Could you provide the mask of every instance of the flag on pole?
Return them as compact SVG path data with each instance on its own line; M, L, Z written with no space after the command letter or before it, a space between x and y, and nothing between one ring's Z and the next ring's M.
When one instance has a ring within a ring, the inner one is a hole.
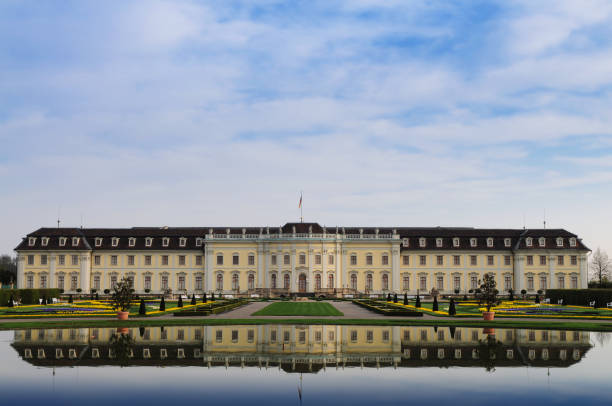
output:
M298 208L302 208L302 195L301 193L300 198Z

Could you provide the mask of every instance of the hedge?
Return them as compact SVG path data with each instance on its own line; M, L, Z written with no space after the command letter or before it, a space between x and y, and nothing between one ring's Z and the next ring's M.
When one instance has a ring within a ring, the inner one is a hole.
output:
M596 300L596 307L606 307L607 303L612 302L612 289L550 289L546 291L546 298L549 298L552 303L556 304L559 299L563 299L564 304L583 306L589 306L589 302Z
M244 305L249 302L245 300L237 300L227 303L221 302L200 306L193 310L185 310L173 313L173 315L177 317L200 316L207 316L211 314L220 314Z
M398 306L387 305L379 302L375 302L370 300L352 300L353 303L374 312L387 316L394 316L417 317L422 317L423 313L419 311L402 308Z
M55 298L59 298L60 294L60 289L0 289L0 306L6 306L12 295L15 301L20 301L22 305L33 304L39 304L39 299L45 297L48 299Z

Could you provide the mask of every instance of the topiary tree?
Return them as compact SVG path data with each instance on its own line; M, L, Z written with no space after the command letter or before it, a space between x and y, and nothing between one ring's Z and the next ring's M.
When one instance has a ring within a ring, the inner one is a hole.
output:
M497 297L498 291L496 288L496 282L493 276L487 273L484 276L483 280L479 281L480 287L479 300L484 301L487 307L487 312L490 312L491 307L495 305L497 301Z
M456 295L458 295L460 293L460 289L454 289L455 296Z
M110 290L108 289L104 289L104 294L108 295L110 292Z
M11 295L8 302L7 306L10 307L14 307L14 297L11 293Z
M416 302L415 303L415 307L419 308L421 307L421 303L420 296L417 292Z
M41 305L47 305L47 302L46 295L43 295L41 302Z
M521 290L521 294L523 297L524 300L525 298L526 293L527 295L527 291L524 289Z
M468 299L467 295L464 295L463 300L465 301L469 300Z
M191 305L196 305L197 303L195 296L195 294L193 294L192 297L191 301Z
M456 310L455 303L453 298L451 298L450 301L448 311L449 316L455 316L456 314Z
M538 304L540 303L540 298L539 294L536 294L535 299L535 303Z
M510 301L514 301L514 298L513 289L510 289L508 290L509 294L509 299Z
M202 302L205 303L207 302L207 297L206 293L203 293Z
M403 303L404 305L408 305L408 300L407 293L404 293L404 298Z
M68 304L69 303L73 303L73 298L71 293L69 296Z
M215 300L215 296L213 291L211 294L211 301L214 302Z
M124 277L114 286L112 295L111 296L111 305L113 308L115 310L123 312L129 311L133 298L130 280L129 280Z
M397 294L394 294L393 299L393 303L397 303L398 301Z
M146 306L143 298L140 300L139 315L146 315Z
M434 296L434 298L432 308L433 311L437 311L439 310L438 299L437 301L437 296Z
M182 308L183 306L182 296L179 295L179 299L178 302L177 307Z
M159 311L165 311L165 300L163 296L161 298L160 304Z
M97 292L95 295L95 300L98 301L99 299L99 295Z
M388 293L387 298L387 302L391 302L391 297L390 293Z

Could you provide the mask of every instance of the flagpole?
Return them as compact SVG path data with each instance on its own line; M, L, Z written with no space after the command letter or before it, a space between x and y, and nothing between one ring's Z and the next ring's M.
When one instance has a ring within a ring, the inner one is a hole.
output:
M300 201L299 205L300 211L300 222L303 223L303 213L302 196L303 192L301 190L300 195Z

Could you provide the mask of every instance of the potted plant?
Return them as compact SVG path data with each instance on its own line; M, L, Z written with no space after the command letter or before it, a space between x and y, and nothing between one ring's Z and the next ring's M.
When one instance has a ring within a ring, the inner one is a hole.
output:
M494 320L494 312L491 311L491 307L492 307L496 304L498 291L496 288L496 283L494 277L490 274L485 274L483 280L479 281L480 287L479 299L485 302L487 310L483 314L483 320Z
M521 290L521 294L523 297L524 300L527 293L528 292L524 289Z
M108 289L104 289L103 293L104 291L104 295L105 293L106 295L110 294L110 290Z
M117 311L117 315L119 320L127 320L129 315L129 310L133 297L130 281L126 278L122 278L115 286L111 298L111 305L113 309Z
M148 289L144 289L145 294L146 293L150 293L151 290L147 288Z

